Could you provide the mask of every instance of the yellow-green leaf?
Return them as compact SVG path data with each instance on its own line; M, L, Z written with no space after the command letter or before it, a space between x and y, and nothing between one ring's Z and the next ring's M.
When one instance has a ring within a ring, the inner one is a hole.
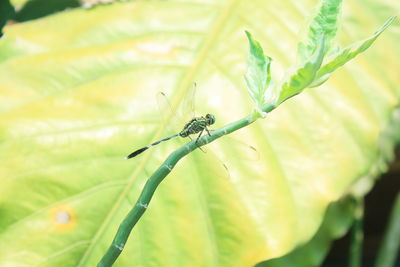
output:
M216 128L246 115L252 106L243 79L248 45L243 34L245 29L253 33L274 59L277 76L283 74L283 66L295 61L297 36L305 14L316 6L317 1L272 0L266 1L136 1L101 6L88 10L74 9L31 21L5 27L0 48L0 266L95 266L110 243L119 224L137 198L146 180L172 150L183 144L184 140L173 140L158 146L131 160L123 160L132 150L164 137L164 126L173 120L160 121L155 95L164 90L175 108L195 81L198 86L196 98L198 114L213 113L217 118ZM266 119L236 133L234 137L256 148L259 157L253 158L237 142L223 138L207 146L206 153L196 151L183 160L160 186L146 213L137 225L115 266L194 266L252 266L258 262L286 255L296 247L309 241L319 229L328 205L344 196L372 170L383 172L382 153L392 153L393 139L379 139L384 129L395 129L390 117L399 101L398 48L399 35L396 26L386 31L380 42L336 73L332 79L317 90L308 90L277 108ZM344 32L339 36L340 44L346 44L374 29L395 11L399 12L398 6L390 0L344 2Z

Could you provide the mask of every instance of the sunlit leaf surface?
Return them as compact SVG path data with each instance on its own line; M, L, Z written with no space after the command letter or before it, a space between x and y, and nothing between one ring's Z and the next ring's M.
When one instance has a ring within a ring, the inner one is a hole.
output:
M162 90L169 96L173 107L177 107L195 81L198 86L196 97L198 114L215 113L218 127L248 114L253 107L244 83L247 44L244 29L252 32L274 61L274 75L282 75L285 68L294 62L305 16L310 15L317 2L313 0L211 1L135 1L95 7L89 10L74 9L33 21L5 27L0 47L0 266L95 266L110 243L120 222L135 201L146 179L173 149L183 144L183 140L175 140L153 148L137 158L128 161L123 158L135 149L163 137L169 121L161 120L155 95ZM115 266L252 266L258 262L287 254L297 246L310 240L319 228L328 204L346 195L355 182L384 170L383 155L390 155L393 143L391 138L381 139L382 130L395 127L390 122L394 108L399 102L399 25L396 21L368 51L338 71L320 88L309 89L285 103L261 121L234 134L235 138L258 149L258 157L252 157L244 145L226 137L206 147L207 153L196 151L183 160L160 186L147 212L139 222ZM344 3L342 27L338 30L339 44L347 44L367 36L400 9L396 1L358 0ZM185 122L174 127L179 131ZM340 217L332 223L341 224Z

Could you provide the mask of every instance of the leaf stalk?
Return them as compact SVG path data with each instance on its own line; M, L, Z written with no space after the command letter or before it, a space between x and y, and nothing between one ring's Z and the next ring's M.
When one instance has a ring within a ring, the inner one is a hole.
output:
M196 143L194 140L181 147L169 155L162 165L153 173L147 181L136 203L127 215L120 225L114 238L110 246L96 267L108 267L112 266L122 252L124 247L133 228L144 213L149 205L153 195L158 186L172 170L178 162L180 160L185 156L196 149L209 143L223 136L231 133L249 125L258 118L251 115L248 116L214 131L212 131L211 136L205 135L200 138ZM277 107L273 105L268 105L261 109L263 112L268 113Z

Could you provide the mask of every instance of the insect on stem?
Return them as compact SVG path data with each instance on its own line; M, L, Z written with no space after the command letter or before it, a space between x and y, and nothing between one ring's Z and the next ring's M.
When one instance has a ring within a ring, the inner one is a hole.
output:
M215 123L216 120L214 115L210 114L206 114L206 116L196 117L189 121L184 127L182 131L177 134L168 137L155 142L151 144L141 148L133 152L126 157L126 159L129 159L135 157L140 154L142 153L151 147L159 144L163 142L179 136L182 137L188 137L191 139L193 139L189 136L192 135L199 133L199 134L196 139L196 145L203 132L206 131L210 137L211 135L207 127ZM204 152L200 147L201 146L198 147Z

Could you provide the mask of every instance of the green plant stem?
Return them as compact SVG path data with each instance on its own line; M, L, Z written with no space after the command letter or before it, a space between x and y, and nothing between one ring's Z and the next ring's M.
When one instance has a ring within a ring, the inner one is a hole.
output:
M390 215L389 223L386 229L382 244L379 249L377 258L375 263L375 267L388 267L395 266L395 262L397 257L398 257L398 253L400 245L400 193L398 193Z
M363 227L364 205L364 199L362 198L358 198L360 199L356 199L357 204L355 212L355 216L353 224L351 231L350 252L349 258L349 262L348 266L351 267L361 267L362 261L362 255L363 233Z
M192 141L170 154L163 164L153 173L147 181L136 203L122 222L109 248L98 264L97 267L111 267L122 251L133 228L146 210L156 189L162 181L171 171L180 159L199 147L207 144L225 135L229 134L246 126L254 122L257 118L253 115L250 115L244 118L212 132L211 136L205 135L200 138L197 143ZM262 111L267 113L273 110L277 106L271 105L262 108Z

